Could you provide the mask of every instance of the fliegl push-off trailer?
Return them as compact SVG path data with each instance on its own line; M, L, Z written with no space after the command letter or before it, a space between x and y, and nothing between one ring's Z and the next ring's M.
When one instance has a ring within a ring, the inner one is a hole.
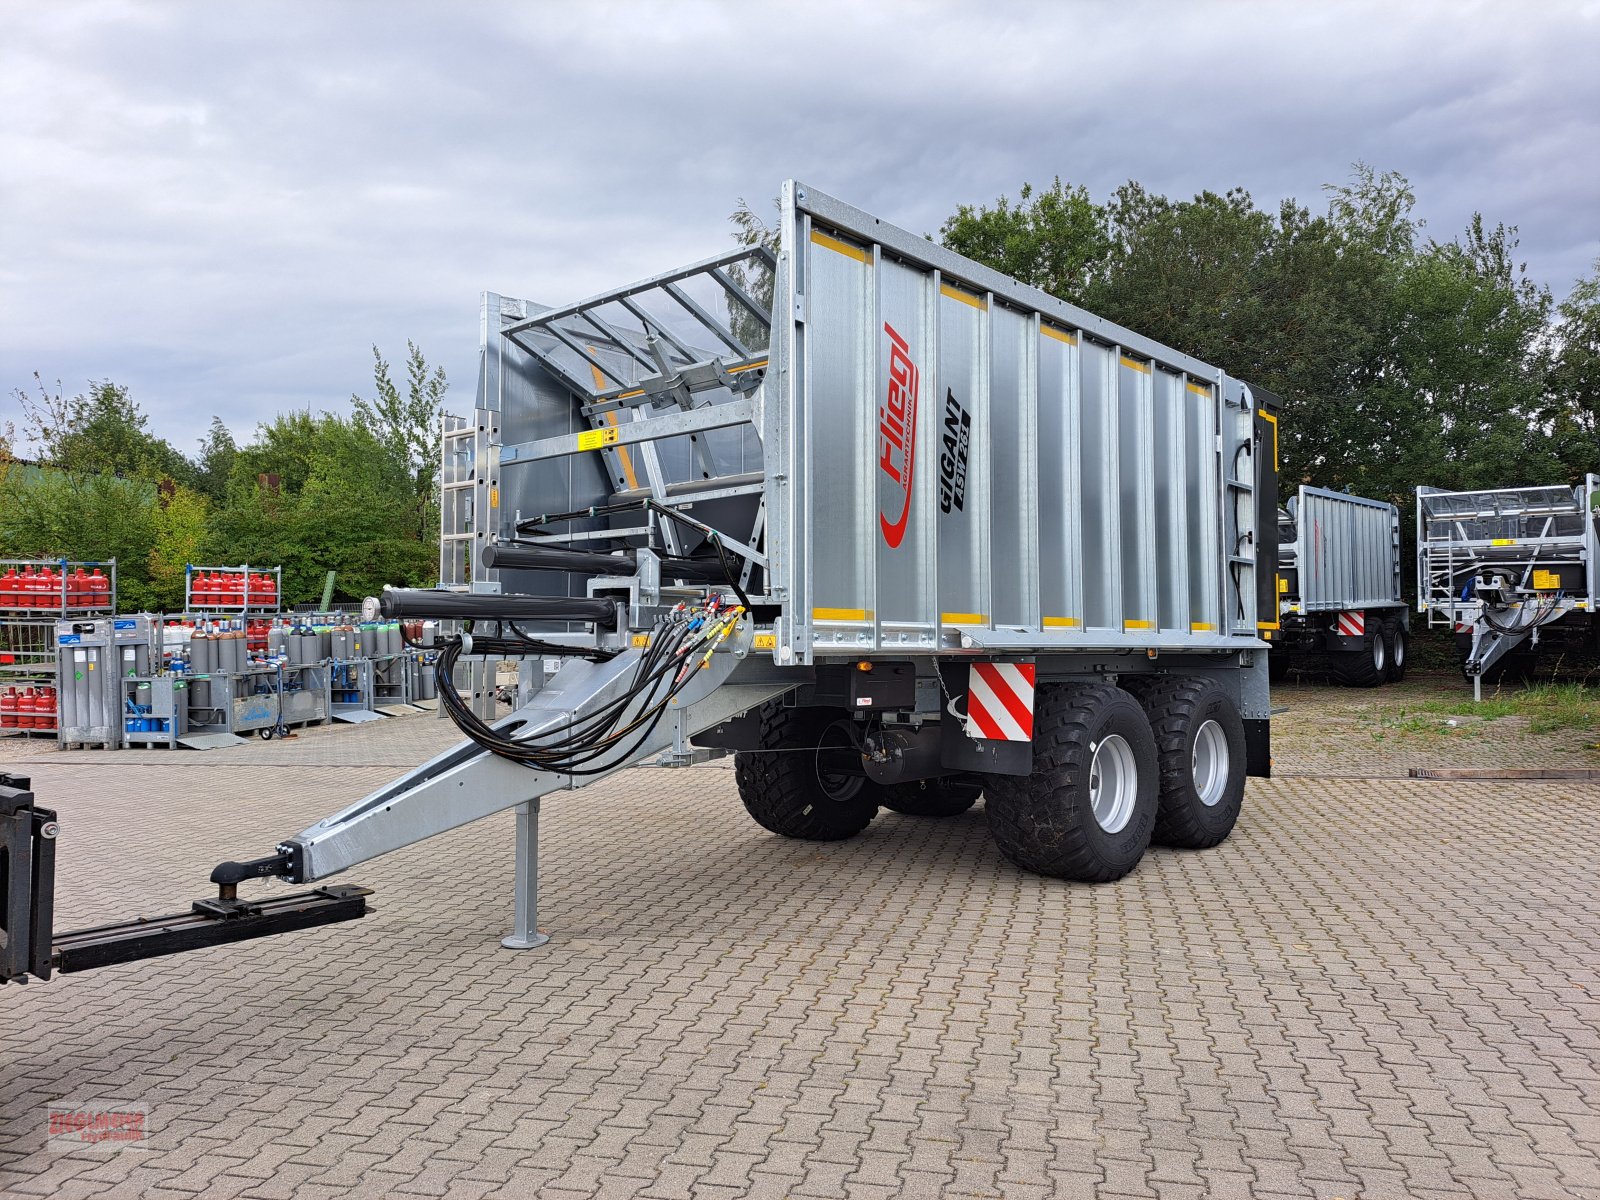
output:
M144 937L143 954L359 914L361 889L326 887L251 906L236 884L255 875L314 885L372 858L502 810L519 812L515 947L541 940L534 923L538 800L648 760L674 766L733 750L738 794L757 823L783 836L831 841L861 832L881 808L933 817L963 811L982 794L989 827L1004 856L1028 870L1072 880L1111 881L1134 869L1151 841L1206 848L1231 833L1249 775L1270 770L1267 641L1276 628L1275 399L1212 367L994 272L794 181L783 187L778 249L744 248L558 309L488 295L475 419L446 429L444 590L388 590L380 606L390 619L462 621L462 632L438 639L440 700L468 740L252 861L217 868L221 898L167 939ZM450 685L457 664L510 657L562 661L558 671L526 670L520 707L491 723ZM59 939L52 960L63 971L130 956L122 931Z

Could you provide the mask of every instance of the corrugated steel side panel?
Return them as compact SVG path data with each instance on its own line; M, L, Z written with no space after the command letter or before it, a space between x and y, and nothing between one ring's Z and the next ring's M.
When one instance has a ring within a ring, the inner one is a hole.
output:
M1257 644L1252 488L1261 455L1253 450L1249 391L1214 368L1046 296L833 200L786 185L765 428L774 579L790 600L783 641L795 656L965 647L1238 649Z
M1401 602L1397 507L1387 503L1304 486L1298 492L1296 518L1298 529L1297 553L1301 610L1307 612L1335 611L1397 604Z

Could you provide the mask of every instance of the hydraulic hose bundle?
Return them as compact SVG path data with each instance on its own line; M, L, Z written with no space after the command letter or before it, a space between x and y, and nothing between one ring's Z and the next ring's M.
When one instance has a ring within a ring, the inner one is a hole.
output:
M624 694L590 713L539 734L537 742L517 740L511 732L496 729L477 716L453 686L453 670L462 653L511 656L575 651L526 638L511 624L512 636L456 638L442 648L436 670L438 696L448 715L468 738L489 752L533 768L574 776L597 775L609 770L645 745L673 700L735 629L746 610L741 604L726 605L714 596L695 608L681 604L658 620Z

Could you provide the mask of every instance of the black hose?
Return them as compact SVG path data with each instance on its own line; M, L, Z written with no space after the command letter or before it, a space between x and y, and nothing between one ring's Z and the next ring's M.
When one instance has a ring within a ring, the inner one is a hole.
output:
M380 598L380 612L388 619L412 618L513 620L518 619L561 620L592 622L609 629L616 625L616 604L606 599L556 597L519 594L462 593L437 589L385 588Z

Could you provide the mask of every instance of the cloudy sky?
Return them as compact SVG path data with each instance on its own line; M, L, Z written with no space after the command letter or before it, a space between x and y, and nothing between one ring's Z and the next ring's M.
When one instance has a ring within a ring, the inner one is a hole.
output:
M1129 177L1174 197L1244 185L1264 205L1292 195L1320 209L1323 183L1344 181L1356 159L1409 176L1433 236L1453 237L1474 211L1518 227L1530 272L1562 297L1600 252L1600 1L1542 2L1024 3L501 2L103 3L0 0L0 392L0 420L17 415L10 393L38 371L71 393L105 377L130 386L160 433L188 452L214 412L240 434L288 407L341 408L352 390L370 390L372 343L399 360L409 337L448 372L456 407L469 407L476 371L478 292L488 289L558 304L722 249L738 198L764 203L790 175L918 232L933 232L958 203L984 201L1058 174L1101 198Z

